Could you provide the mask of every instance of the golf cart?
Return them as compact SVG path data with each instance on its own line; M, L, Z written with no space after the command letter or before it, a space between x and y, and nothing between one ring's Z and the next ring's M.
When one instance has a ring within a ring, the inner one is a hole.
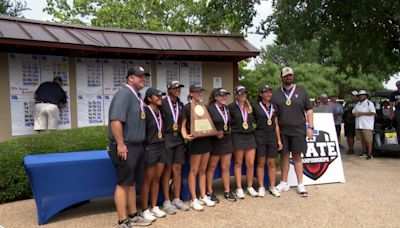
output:
M389 118L390 108L390 104L389 100L390 94L394 91L376 91L369 99L374 102L376 109L376 113L374 129L373 154L374 156L378 156L387 153L400 153L400 146L398 142L398 137L395 129L394 122Z

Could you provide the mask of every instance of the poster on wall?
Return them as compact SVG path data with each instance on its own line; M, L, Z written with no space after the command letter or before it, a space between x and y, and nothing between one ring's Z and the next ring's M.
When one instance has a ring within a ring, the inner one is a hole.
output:
M94 126L103 125L103 96L101 95L86 95L78 94L77 97L77 109L78 127Z
M35 134L34 128L34 107L35 103L34 96L25 94L23 95L19 94L15 94L10 96L10 100L12 113L11 117L12 131L12 135L15 136L22 135Z
M127 66L127 62L126 60L116 59L104 59L103 62L103 81L104 85L103 90L103 94L115 94L115 92L119 90L126 82Z
M181 61L180 64L180 83L184 84L186 86L182 88L180 97L182 102L187 103L187 97L189 94L189 85L198 84L198 85L202 85L202 63L197 61Z
M179 69L179 62L177 61L158 61L157 64L157 88L158 88L163 91L166 91L168 81L180 80Z
M103 93L103 74L102 61L101 59L81 58L76 58L76 82L77 94L88 94L95 95Z
M10 94L34 94L35 90L36 90L40 83L40 72L39 55L23 54L9 53L8 56L9 71L10 89Z
M69 92L67 92L67 102L66 106L62 107L60 110L60 118L58 124L58 128L61 129L70 129L71 127L71 118L70 107L71 107L70 103L70 99Z
M307 141L307 152L302 156L303 166L303 183L306 185L322 184L326 183L345 182L343 167L333 118L332 114L326 113L314 113L314 135L313 139ZM290 166L288 180L289 186L297 186L297 181L292 158L290 158Z
M129 60L128 62L127 69L132 68L137 65L140 66L144 67L145 71L149 72L150 73L150 77L146 77L145 80L145 85L144 87L140 92L143 96L144 97L146 90L150 87L152 87L152 83L151 66L151 61L149 60Z
M108 121L109 115L109 109L111 102L113 98L113 95L106 95L102 96L104 97L104 124L107 125L108 125L109 119Z
M40 57L40 74L41 82L51 81L56 77L60 77L63 81L63 89L68 92L69 92L69 88L70 84L69 79L69 75L68 68L69 70L68 61L68 57L62 56L51 56L43 55L41 56Z

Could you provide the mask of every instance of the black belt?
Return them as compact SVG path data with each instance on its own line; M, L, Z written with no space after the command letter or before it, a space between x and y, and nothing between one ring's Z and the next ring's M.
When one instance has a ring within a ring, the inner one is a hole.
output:
M35 101L35 104L43 103L46 104L52 104L57 105L57 103L48 102L40 101Z

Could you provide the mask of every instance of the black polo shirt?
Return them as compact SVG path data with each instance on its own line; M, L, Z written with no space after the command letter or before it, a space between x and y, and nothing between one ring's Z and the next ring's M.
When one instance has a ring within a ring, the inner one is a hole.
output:
M306 135L306 116L305 111L313 108L311 103L307 91L303 87L297 86L295 91L291 99L292 103L289 106L285 104L287 99L282 92L280 87L273 92L272 98L271 102L276 105L279 111L277 114L280 127L282 133L288 136L301 136ZM285 93L289 94L291 90L287 92L284 88Z
M67 103L66 94L65 92L59 84L55 82L43 82L38 88L35 93L35 98L36 102L50 103L58 105L59 104L63 104Z
M278 106L274 105L274 111L271 119L273 124L269 125L267 124L267 120L268 120L267 116L264 111L261 107L257 101L256 103L253 107L255 122L257 126L255 130L255 136L260 139L267 140L271 139L272 137L275 141L276 135L276 129L275 118L277 115L277 107ZM263 102L262 104L269 114L270 110L270 106L266 107L266 106Z
M191 104L190 102L185 105L184 106L182 110L182 119L186 119L186 129L188 136L190 133L190 128L191 112Z
M231 120L230 114L229 110L227 106L225 106L225 109L227 113L228 119L227 126L228 124L228 129L226 132L224 129L224 122L223 118L217 109L217 108L215 105L215 103L211 103L213 104L208 105L208 111L213 122L215 126L217 131L223 131L225 135L226 134L230 134ZM219 107L220 111L225 115L224 109Z
M396 111L400 110L400 92L398 91L394 91L396 92L391 93L389 98L390 102L395 102L395 107Z
M241 111L236 102L234 102L228 105L228 106L231 116L231 132L234 133L250 133L254 131L253 124L253 122L254 118L253 113L248 113L248 122L247 120L248 125L248 129L244 129L242 126L243 122Z
M179 97L177 100L180 111L179 110L178 125L178 131L174 132L172 127L174 123L172 112L171 112L167 98L162 99L162 105L160 108L162 114L163 122L164 127L163 125L165 135L165 139L167 147L170 148L184 143L183 139L181 135L182 114L183 104L184 103L180 102ZM173 104L174 112L175 110L175 104Z
M346 124L353 124L354 126L355 122L355 118L353 114L352 115L352 111L357 102L352 102L350 101L346 103L345 108L346 109L348 110L346 111L345 111L343 115L343 119Z
M153 115L150 110L150 107L148 106L145 107L146 119L146 137L145 144L148 145L157 143L164 142L164 133L161 139L158 137L158 133L159 131L157 127L157 123ZM159 112L154 112L154 113L159 120L162 119L161 113ZM162 128L161 131L162 132Z

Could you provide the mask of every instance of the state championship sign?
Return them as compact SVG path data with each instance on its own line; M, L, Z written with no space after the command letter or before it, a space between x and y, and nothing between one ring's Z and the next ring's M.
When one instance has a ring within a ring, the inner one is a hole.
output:
M307 141L307 152L302 155L303 167L303 183L307 185L341 182L344 183L345 181L342 162L334 122L333 115L329 113L314 113L314 135L313 139ZM290 158L290 166L288 178L288 182L290 186L297 186L297 181L292 158Z

